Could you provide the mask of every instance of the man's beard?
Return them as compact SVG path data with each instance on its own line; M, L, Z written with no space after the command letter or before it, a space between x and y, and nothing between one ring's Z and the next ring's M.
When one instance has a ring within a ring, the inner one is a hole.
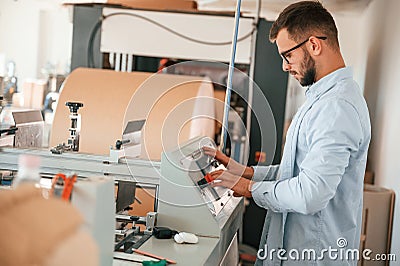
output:
M302 65L302 69L305 69L305 71L302 78L299 81L300 83L303 87L312 85L315 81L316 71L315 66L315 62L314 60L306 50L304 54L304 59Z

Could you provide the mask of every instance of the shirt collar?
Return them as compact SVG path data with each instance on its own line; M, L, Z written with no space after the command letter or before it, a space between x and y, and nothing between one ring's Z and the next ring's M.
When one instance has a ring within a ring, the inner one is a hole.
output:
M352 78L352 69L349 67L345 67L337 70L325 76L315 83L308 88L305 93L307 98L316 98L323 94L329 90L337 83L342 80L350 78Z

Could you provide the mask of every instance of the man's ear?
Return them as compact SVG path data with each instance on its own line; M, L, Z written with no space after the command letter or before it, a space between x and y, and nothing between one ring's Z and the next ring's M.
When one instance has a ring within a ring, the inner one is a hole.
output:
M317 56L321 54L322 50L322 40L319 39L313 36L311 36L308 43L309 43L308 46L309 51L312 55Z

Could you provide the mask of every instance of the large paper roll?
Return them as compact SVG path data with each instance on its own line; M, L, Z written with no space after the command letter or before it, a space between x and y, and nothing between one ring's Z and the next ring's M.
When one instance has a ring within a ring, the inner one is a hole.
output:
M65 102L81 102L85 105L77 112L81 115L81 126L79 152L98 154L109 154L110 145L114 145L117 139L121 139L125 127L129 121L147 119L142 131L142 140L141 159L160 160L161 152L166 149L172 148L185 141L196 136L205 136L214 137L215 129L215 102L212 83L206 78L189 76L135 72L130 73L107 70L79 68L73 71L64 82L60 95L54 118L50 141L50 147L67 141L69 134L68 128L70 127L69 109L65 106Z

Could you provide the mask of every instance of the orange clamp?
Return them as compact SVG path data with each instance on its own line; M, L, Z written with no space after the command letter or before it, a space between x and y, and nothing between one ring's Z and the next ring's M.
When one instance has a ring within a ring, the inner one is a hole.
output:
M77 177L75 174L69 177L66 176L66 175L59 173L57 174L56 174L52 181L52 184L50 194L53 195L55 186L59 178L63 179L64 183L64 186L61 198L66 201L69 201L72 191L74 184L76 181Z
M212 182L215 178L212 177L211 174L207 173L204 177L208 183Z

